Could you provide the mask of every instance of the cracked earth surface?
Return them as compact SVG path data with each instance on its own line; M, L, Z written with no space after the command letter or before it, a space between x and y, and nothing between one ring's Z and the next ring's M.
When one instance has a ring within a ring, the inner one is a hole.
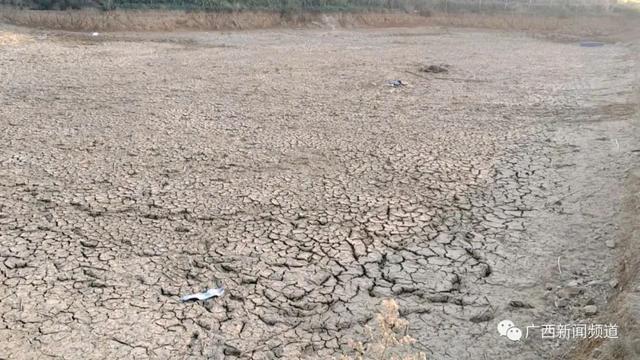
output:
M639 138L624 122L633 115L626 101L633 86L631 50L621 43L596 49L499 33L393 29L370 31L286 31L139 35L114 33L99 41L70 36L33 36L33 41L0 48L0 356L10 358L289 358L330 358L348 351L348 339L362 339L364 325L371 323L382 299L396 298L418 346L433 359L500 358L541 359L559 355L568 343L536 341L509 343L495 332L495 323L507 317L519 323L564 323L581 317L580 305L605 303L614 260L604 241L613 239L617 189L625 169L638 159L629 149ZM218 285L227 288L224 297L198 303L179 303L179 296ZM421 64L451 64L449 74L419 74ZM402 78L406 86L392 89L385 82Z

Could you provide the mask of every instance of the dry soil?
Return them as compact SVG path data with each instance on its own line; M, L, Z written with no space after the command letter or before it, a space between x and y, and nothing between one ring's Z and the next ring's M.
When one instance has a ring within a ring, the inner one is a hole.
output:
M119 33L91 35L19 30L6 27L0 49L0 358L178 358L327 359L349 352L349 339L363 339L383 299L396 298L418 349L427 352L429 359L559 359L578 342L566 339L542 339L539 331L516 343L498 335L496 323L508 318L524 330L527 325L595 323L608 322L605 309L616 285L617 222L626 173L639 162L640 146L634 89L637 49L626 43L610 43L595 48L531 38L521 34L432 28L365 30L283 30L212 33ZM219 285L226 288L225 296L204 302L180 303L179 296ZM449 64L449 73L420 73L420 67L432 64ZM584 314L586 305L597 305L597 315ZM407 86L391 87L387 81L400 79Z

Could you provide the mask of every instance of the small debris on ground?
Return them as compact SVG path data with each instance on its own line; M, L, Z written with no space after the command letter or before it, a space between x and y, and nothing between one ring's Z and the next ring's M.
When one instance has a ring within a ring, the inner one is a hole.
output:
M212 288L204 292L186 295L180 298L180 301L184 302L201 300L199 301L202 301L207 300L213 297L221 297L224 293L224 288Z
M494 318L494 314L493 312L489 310L485 310L484 312L475 315L470 318L470 321L474 323L487 322L493 319Z
M238 356L242 355L242 352L240 350L233 346L226 344L225 345L223 351L224 355L231 356Z
M611 288L616 288L618 286L619 282L617 279L613 279L609 281L609 286L610 284Z
M604 43L595 41L581 41L580 44L581 47L600 47L604 46Z
M421 72L434 73L445 73L449 71L449 67L451 67L447 64L441 64L439 65L430 65L421 67L420 70Z
M572 288L580 286L582 282L579 280L577 279L576 279L569 281L567 284L568 287Z
M391 80L389 81L388 82L389 86L396 87L406 86L408 84L400 80Z
M588 316L592 316L596 314L597 314L598 311L597 306L593 305L588 305L583 308L583 310L584 314Z
M530 304L526 302L519 300L511 300L509 303L510 306L516 308L532 308L534 307Z
M177 289L175 288L167 287L163 287L159 290L161 290L161 294L167 296L177 296L179 293Z
M574 298L584 293L584 290L578 287L571 286L567 286L557 291L557 295L562 298L568 298L566 299Z

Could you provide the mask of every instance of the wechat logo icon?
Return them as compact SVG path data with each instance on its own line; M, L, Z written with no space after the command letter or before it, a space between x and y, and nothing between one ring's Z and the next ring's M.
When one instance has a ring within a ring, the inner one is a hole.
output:
M522 330L516 327L514 323L510 320L503 320L498 324L497 329L500 336L506 336L509 340L514 341L519 341L522 337Z

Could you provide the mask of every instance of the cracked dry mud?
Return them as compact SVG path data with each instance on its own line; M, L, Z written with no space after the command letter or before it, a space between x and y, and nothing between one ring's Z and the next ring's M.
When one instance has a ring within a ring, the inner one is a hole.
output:
M97 40L61 34L31 34L33 41L0 47L0 358L241 358L264 359L330 358L348 351L348 339L362 339L383 298L395 298L417 344L432 359L542 359L560 355L571 343L536 339L516 344L496 335L496 322L508 318L521 325L586 321L580 308L586 304L605 305L615 257L605 242L614 240L616 199L625 169L637 162L638 133L630 131L633 52L622 43L589 50L572 43L554 43L518 35L484 32L389 29L372 31L289 31L169 34L111 34ZM225 296L204 302L179 303L179 296L217 285L226 287ZM449 63L448 74L417 74L421 65ZM386 85L394 78L409 84L396 89Z

